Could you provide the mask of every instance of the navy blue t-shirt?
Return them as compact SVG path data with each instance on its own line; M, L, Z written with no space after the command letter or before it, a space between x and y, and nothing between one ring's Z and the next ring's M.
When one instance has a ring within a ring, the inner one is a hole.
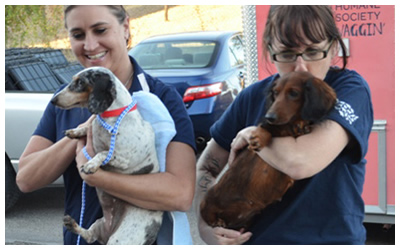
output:
M364 181L366 160L364 158L368 148L368 140L373 122L373 113L369 87L365 80L354 71L346 70L341 72L330 70L324 80L336 91L338 100L336 105L327 118L335 121L345 128L352 137L351 142L333 162L321 172L310 178L296 181L294 186L286 193L281 202L276 203L263 210L249 230L254 234L246 244L364 244L366 239L366 232L363 225L364 211L364 203L361 197ZM257 124L265 113L265 104L264 89L279 76L275 74L250 86L242 91L218 122L211 127L211 135L219 145L229 151L231 142L238 132L245 127Z
M150 92L158 96L167 108L175 123L176 134L172 141L176 141L185 143L189 145L196 151L193 127L181 97L174 87L163 84L161 81L146 74L140 67L133 58L130 58L134 69L134 75L131 88L129 90L130 94L135 91L143 90L137 76L143 73L150 89ZM49 103L34 134L44 137L54 142L61 140L64 136L64 131L68 129L75 128L86 121L91 115L89 111L85 108L75 108L68 110L61 109ZM74 160L63 175L65 190L65 214L69 214L79 223L81 204L82 181L76 167L76 163ZM95 188L86 186L86 201L85 214L83 220L83 228L89 228L98 218L102 217L102 211L99 204ZM64 244L76 244L77 240L77 236L64 228ZM81 239L79 244L86 244L85 239ZM66 86L64 84L59 91Z

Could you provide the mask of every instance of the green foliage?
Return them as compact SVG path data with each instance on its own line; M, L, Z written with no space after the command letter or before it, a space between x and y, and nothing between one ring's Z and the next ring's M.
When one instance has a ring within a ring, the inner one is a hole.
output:
M24 47L33 46L39 44L46 46L48 46L51 41L65 36L63 21L63 7L59 5L50 5L52 6L44 5L5 5L5 42L6 48L15 47Z

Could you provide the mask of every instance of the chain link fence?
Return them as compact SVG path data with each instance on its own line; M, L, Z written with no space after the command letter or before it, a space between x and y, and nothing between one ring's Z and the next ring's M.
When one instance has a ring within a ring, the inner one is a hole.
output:
M130 47L132 47L145 38L152 36L161 34L193 31L216 30L233 30L242 31L242 6L238 5L128 5L124 6L130 17L131 40ZM35 47L59 49L63 52L69 61L74 61L75 59L70 50L70 45L67 31L64 26L64 21L63 6L59 5L27 5L23 6L5 5L5 28L6 32L5 43L6 48L27 47Z

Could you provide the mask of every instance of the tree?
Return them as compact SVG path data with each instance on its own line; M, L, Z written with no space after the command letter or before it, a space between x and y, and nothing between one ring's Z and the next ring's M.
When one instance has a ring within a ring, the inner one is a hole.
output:
M165 21L169 21L168 16L169 5L164 5L164 13Z
M49 45L50 41L60 38L60 33L65 35L65 32L59 32L64 30L63 23L63 7L59 5L5 5L5 42L6 48L13 47L23 47L32 46L35 44Z

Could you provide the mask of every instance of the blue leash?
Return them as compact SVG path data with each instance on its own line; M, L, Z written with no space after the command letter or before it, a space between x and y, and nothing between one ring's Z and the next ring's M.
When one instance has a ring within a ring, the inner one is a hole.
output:
M79 226L82 226L83 224L83 218L85 210L86 205L85 204L85 200L86 184L84 180L82 183L82 192L81 209L80 218L79 222ZM78 235L77 241L77 245L81 245L80 244L81 235ZM84 150L86 153L87 155L86 149Z
M104 129L106 129L111 135L110 149L106 158L102 163L103 166L107 164L110 161L113 154L114 153L116 136L118 131L118 129L122 120L126 115L136 104L136 100L133 100L130 105L127 106L124 110L119 116L114 126L113 127L103 120L100 115L97 115L97 119ZM84 180L82 183L82 191L81 210L79 224L81 228L83 224L83 220L86 204L85 198L86 188L86 184ZM92 159L88 153L85 145L82 150L83 153L87 160L91 160ZM81 237L79 234L77 240L77 245L80 245L80 241Z

